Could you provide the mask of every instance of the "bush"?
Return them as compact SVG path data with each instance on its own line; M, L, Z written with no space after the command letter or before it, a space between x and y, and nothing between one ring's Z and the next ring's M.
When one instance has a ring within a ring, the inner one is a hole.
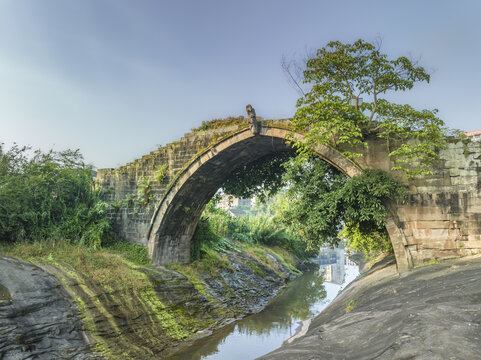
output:
M350 244L363 251L369 252L376 248L389 252L391 248L387 231L385 227L387 211L385 205L386 201L399 201L404 198L406 190L405 186L381 170L363 170L360 175L348 178L332 166L317 158L312 158L306 163L293 163L288 169L286 177L291 186L288 191L289 205L282 210L282 220L285 225L301 234L310 248L317 248L323 244L337 246L343 237L347 237ZM347 227L343 234L339 235L340 229Z
M358 224L348 224L340 231L339 236L341 238L345 238L349 247L354 250L365 253L367 255L376 257L375 256L383 252L388 253L393 253L392 243L386 231L372 231L368 233L363 233L360 229Z
M38 241L50 239L59 239L94 247L100 246L102 241L109 236L111 227L107 217L107 204L101 200L99 191L93 189L92 167L84 164L82 157L78 151L48 152L35 151L32 156L28 158L28 148L13 147L5 153L0 143L0 240L13 242L22 240L31 241Z
M304 244L299 237L292 233L275 219L271 216L266 214L259 214L255 216L233 217L223 210L215 207L215 197L206 207L199 222L193 237L191 252L191 261L201 259L206 256L209 250L214 250L219 252L223 252L227 250L236 250L235 246L226 239L229 239L250 244L256 244L282 247L294 253L300 258L304 259L315 255L315 252L309 252Z

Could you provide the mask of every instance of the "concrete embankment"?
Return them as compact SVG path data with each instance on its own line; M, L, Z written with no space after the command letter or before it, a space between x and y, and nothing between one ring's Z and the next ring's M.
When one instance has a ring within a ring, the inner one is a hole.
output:
M478 255L420 267L402 274L397 274L395 265L391 263L373 269L369 273L355 281L325 310L312 321L307 334L258 359L267 360L369 359L461 359L470 360L481 359L481 256Z
M120 359L161 359L191 341L250 313L260 311L298 271L285 257L270 249L256 248L250 251L229 251L217 257L223 262L209 272L195 271L188 267L178 267L183 274L169 269L138 266L122 259L122 271L111 269L96 272L97 277L88 276L74 266L58 262L29 264L5 257L0 256L0 359L86 359L97 358ZM129 280L136 287L122 287L122 281L110 281L101 278L107 274L117 274ZM108 255L106 261L117 255Z

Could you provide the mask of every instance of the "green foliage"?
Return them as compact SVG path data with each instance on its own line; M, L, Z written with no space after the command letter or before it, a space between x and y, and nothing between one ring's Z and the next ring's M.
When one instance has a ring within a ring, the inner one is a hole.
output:
M367 148L367 144L363 141L363 127L367 125L366 119L361 112L350 105L333 101L321 100L308 105L302 106L301 100L298 103L298 109L290 126L292 130L303 134L303 141L294 141L300 155L307 157L315 152L316 148L320 145L325 145L334 147L342 150L342 154L349 158L361 157L363 154L351 149L359 145Z
M315 255L307 250L306 244L301 241L300 237L294 234L277 219L269 214L260 214L253 216L234 217L230 215L225 211L216 207L215 204L217 199L215 197L206 207L199 222L193 237L191 252L191 260L203 259L208 250L214 250L218 252L223 252L227 250L239 251L240 250L227 239L230 239L248 244L253 244L282 247L292 252L298 257L302 259Z
M82 274L85 278L90 279L100 284L106 288L116 288L123 292L128 291L136 291L150 286L150 282L144 273L136 271L136 261L130 261L130 254L121 248L99 248L95 249L69 243L62 239L58 240L51 239L32 242L21 241L10 243L0 242L0 253L7 256L10 256L35 263L41 263L52 264L62 270L70 273L69 269Z
M355 307L356 302L354 300L350 300L346 306L346 310L345 308L346 313L349 313L353 311Z
M126 259L138 265L150 265L151 261L146 247L145 246L124 241L119 241L114 243L107 243L104 248L109 250L115 252L123 254Z
M147 206L151 201L153 198L151 191L150 179L146 177L143 177L138 181L137 186L137 190L135 198L135 203L136 203L143 207Z
M362 232L359 227L359 223L351 224L344 225L344 228L339 232L338 237L347 239L349 248L361 252L363 252L367 255L375 255L384 252L393 253L392 246L388 234L384 231L378 230L366 231Z
M157 168L153 175L153 177L158 183L162 184L165 182L168 165L166 162L165 164L163 164Z
M191 241L191 262L201 258L203 248L205 249L216 246L221 241L221 237L214 232L211 223L205 218L201 218L198 223L196 230L193 237Z
M255 216L235 218L215 207L214 202L208 205L194 237L197 243L213 244L227 238L247 243L284 247L294 252L299 258L304 258L316 251L321 244L336 246L344 237L351 247L367 253L392 252L392 247L385 226L386 216L385 201L402 199L406 188L381 170L366 170L359 176L350 179L335 168L318 158L312 158L305 162L293 158L292 154L286 154L275 160L271 157L251 165L248 175L236 174L227 188L237 195L269 194L271 200L264 205L264 212L260 212ZM283 176L270 176L269 169L274 169ZM271 194L282 189L274 198ZM344 226L345 230L339 234Z
M46 153L35 151L31 157L27 156L29 149L16 146L5 152L0 144L0 239L4 241L17 241L21 240L36 241L48 239L66 239L75 243L96 247L110 234L111 227L107 217L108 205L101 200L99 191L93 189L92 168L84 164L82 157L79 152L69 150L60 152L50 151Z
M246 264L247 264L250 269L257 275L263 277L265 276L265 273L260 266L256 263L248 260Z
M194 266L199 270L204 273L206 273L212 276L216 276L220 268L221 269L228 269L233 270L228 260L224 255L220 255L216 250L212 249L206 248L203 253L201 261L194 262Z
M395 164L394 169L404 171L408 178L418 175L431 173L430 167L438 156L436 152L446 146L444 122L436 116L437 110L415 110L411 106L395 104L382 97L391 91L405 91L410 89L418 82L429 82L430 76L424 69L405 57L401 57L391 60L372 44L359 39L351 44L344 44L338 41L331 42L317 51L316 56L308 59L304 73L304 83L312 87L297 103L298 109L290 126L293 131L302 133L304 142L291 137L300 152L306 159L319 145L331 146L341 151L345 157L352 158L362 156L362 150L366 147L365 136L371 132L386 140Z
M288 226L301 234L310 248L316 248L322 244L337 245L343 236L347 237L349 243L364 251L378 250L389 251L390 245L385 227L386 216L385 201L400 199L405 195L405 187L397 181L391 178L381 170L365 170L361 175L349 179L332 166L317 158L313 158L308 163L304 164L294 162L290 165L286 174L286 179L291 185L288 191L289 202L287 206L282 207L282 221ZM346 230L339 236L339 232L344 225Z
M406 192L405 186L396 180L390 177L381 170L364 170L361 175L353 177L346 182L344 187L338 191L338 195L339 201L343 215L343 223L348 224L359 223L361 232L374 227L381 228L385 227L386 210L383 202L388 199L394 200L403 198Z
M225 181L222 186L223 191L228 194L238 197L249 198L256 195L260 201L265 200L266 196L271 196L277 193L283 185L283 176L285 172L285 168L283 164L295 156L295 152L286 152L265 156L258 160L241 167L233 171L229 177Z
M176 264L168 264L167 267L169 269L180 273L186 277L190 281L197 291L208 299L212 301L212 295L208 294L203 284L199 279L197 275L196 270L192 265Z
M316 248L324 242L336 246L338 242L337 235L342 218L342 214L338 206L338 193L344 186L348 178L333 167L318 158L313 158L309 163L303 164L296 162L291 163L286 174L286 180L290 185L287 194L287 204L281 208L281 219L283 223L301 235L304 241L309 244L309 248Z

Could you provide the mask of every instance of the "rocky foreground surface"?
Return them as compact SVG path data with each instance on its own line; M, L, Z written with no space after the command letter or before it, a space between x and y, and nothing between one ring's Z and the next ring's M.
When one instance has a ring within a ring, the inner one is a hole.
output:
M247 315L261 310L299 271L269 251L259 252L267 262L260 262L254 255L240 251L230 251L225 254L226 265L212 273L201 273L187 276L165 268L158 269L135 266L129 269L130 276L138 279L140 285L137 289L121 287L121 282L114 282L110 285L64 264L29 264L0 255L0 360L47 359L161 359L199 337Z
M22 263L16 260L0 256L0 359L8 360L13 359L93 359L99 358L92 354L88 345L82 322L78 316L78 311L66 292L61 288L56 278L33 265Z
M372 359L443 359L470 360L481 359L481 256L474 256L420 267L399 275L394 264L384 264L352 283L330 306L314 319L305 335L260 358L264 360Z

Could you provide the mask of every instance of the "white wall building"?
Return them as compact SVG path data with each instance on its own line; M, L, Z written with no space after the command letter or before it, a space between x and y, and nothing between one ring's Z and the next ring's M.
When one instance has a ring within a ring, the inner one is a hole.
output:
M244 207L251 208L253 205L253 201L250 199L245 199L232 196L233 195L222 194L221 199L217 202L217 207L222 209L225 210L229 210L233 208Z

